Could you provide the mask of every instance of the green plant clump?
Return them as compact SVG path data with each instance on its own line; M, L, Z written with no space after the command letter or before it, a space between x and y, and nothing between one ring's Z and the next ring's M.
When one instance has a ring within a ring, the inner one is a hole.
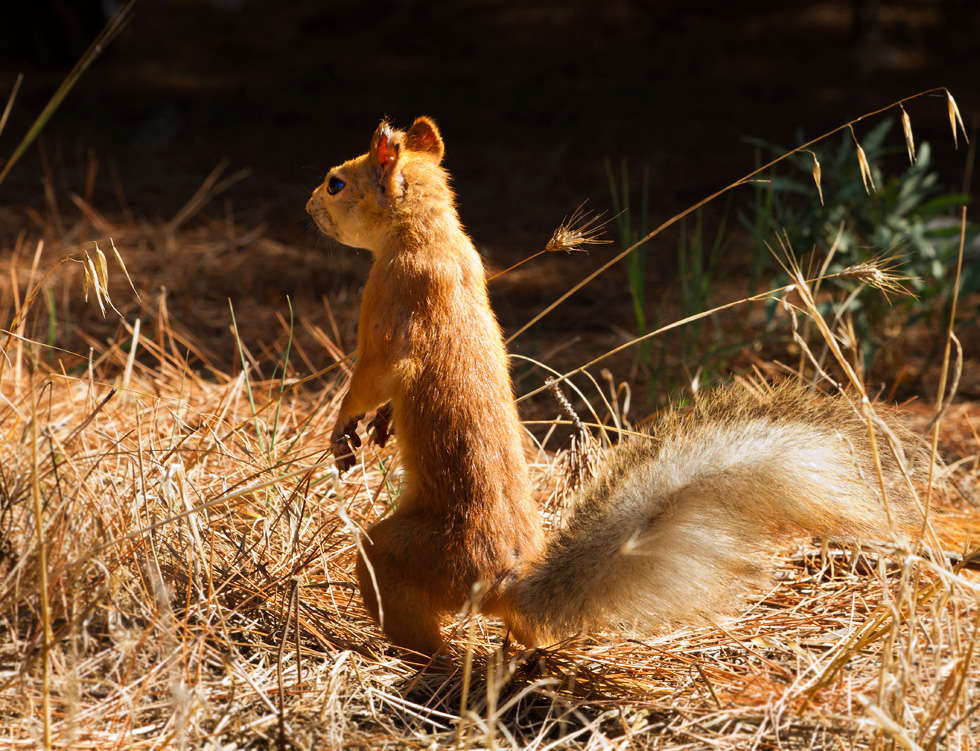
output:
M821 165L823 201L818 200L812 176L813 156L807 152L789 156L794 176L773 176L758 193L751 209L739 213L741 222L758 240L779 233L793 251L834 251L826 272L830 273L885 257L893 272L909 278L904 283L913 296L890 299L880 295L856 296L847 301L866 367L870 368L882 345L896 344L903 327L922 321L932 322L947 310L953 293L952 273L956 266L960 240L960 223L955 210L969 202L968 195L944 192L932 167L930 144L923 142L919 147L914 161L904 173L884 177L879 165L882 159L904 147L886 147L885 141L895 121L886 119L861 139L874 187L866 190L852 134L846 132L836 150L831 146L813 150ZM965 263L960 294L980 289L980 264ZM977 224L967 225L967 244L978 236ZM779 154L786 151L759 142L760 146ZM845 280L834 280L834 284L847 285Z

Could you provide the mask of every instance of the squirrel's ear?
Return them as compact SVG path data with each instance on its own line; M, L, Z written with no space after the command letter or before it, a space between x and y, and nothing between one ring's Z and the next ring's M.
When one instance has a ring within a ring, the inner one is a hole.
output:
M434 122L426 117L418 117L406 134L405 143L407 148L414 151L424 152L432 154L440 162L444 153L444 145L440 134Z
M372 138L370 152L370 156L373 162L382 169L387 168L396 161L399 153L400 145L393 137L393 133L387 121L383 121L377 128Z

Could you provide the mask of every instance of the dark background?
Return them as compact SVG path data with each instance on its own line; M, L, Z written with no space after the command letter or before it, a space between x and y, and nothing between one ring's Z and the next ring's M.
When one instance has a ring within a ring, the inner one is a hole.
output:
M386 2L331 0L139 0L127 28L85 75L46 129L43 140L67 169L88 150L117 162L128 200L137 212L169 219L223 156L231 159L231 170L251 166L255 176L231 192L243 209L261 207L282 231L303 222L303 199L329 167L364 149L373 128L384 115L403 127L419 114L434 116L443 130L464 216L487 244L519 237L519 231L546 232L585 197L606 198L603 158L651 166L654 195L666 214L739 177L753 166L755 150L740 139L752 135L783 146L795 145L799 128L810 137L874 108L934 86L948 86L957 98L969 130L980 108L980 34L974 2L660 2L633 0L457 0L453 2ZM2 59L2 90L9 93L15 72L25 73L25 83L0 147L6 155L80 52L86 32L75 28L71 43L28 44L33 32L22 20L5 26ZM918 136L937 142L938 158L962 169L962 158L952 154L944 102L923 100L908 106ZM38 193L37 163L27 160L9 179L2 198L19 203Z
M91 205L117 220L127 206L136 222L165 222L172 218L222 159L230 160L226 174L245 168L252 171L204 210L309 252L309 273L281 284L319 295L361 281L369 258L324 246L303 209L307 197L331 166L363 151L382 116L405 128L417 114L432 115L442 128L463 219L493 271L539 250L562 219L586 199L599 212L610 206L604 160L650 172L653 225L751 171L760 155L747 136L789 147L872 110L931 87L947 86L957 98L968 131L975 135L980 107L980 30L976 0L777 2L598 0L457 0L453 2L320 0L139 0L125 29L81 79L31 150L0 187L0 239L6 244L21 230L41 232L37 218L49 210L42 179L48 174L55 203L84 188L87 164L99 162ZM19 71L26 79L0 143L0 155L7 156L101 24L66 0L0 5L0 92L9 92ZM610 255L607 247L583 256L543 260L498 282L491 290L505 327L513 329ZM918 140L930 140L946 189L961 191L970 161L962 144L954 151L944 98L922 98L906 105ZM618 271L574 299L565 326L602 328L627 296ZM676 240L657 238L650 251L653 282L671 284ZM738 275L741 261L735 241L725 272ZM905 150L897 129L891 134L898 154ZM276 285L275 271L256 283ZM859 137L877 121L856 126Z

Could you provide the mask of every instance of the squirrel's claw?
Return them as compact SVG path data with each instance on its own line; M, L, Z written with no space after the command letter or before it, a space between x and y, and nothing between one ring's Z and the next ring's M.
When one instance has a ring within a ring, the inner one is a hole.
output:
M374 428L373 440L381 449L385 446L390 435L394 433L394 427L392 423L392 409L389 403L378 408L375 416L369 424L369 428Z
M351 468L355 463L355 453L362 445L361 440L357 433L357 424L364 414L360 414L343 423L338 423L333 432L331 439L332 449L338 469L343 472Z

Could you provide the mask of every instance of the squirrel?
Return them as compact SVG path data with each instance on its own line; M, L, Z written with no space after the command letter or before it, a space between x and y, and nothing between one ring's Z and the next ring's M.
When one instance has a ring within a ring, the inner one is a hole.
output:
M791 534L834 538L887 537L897 516L908 519L908 483L885 437L870 438L867 423L843 395L815 398L800 386L778 385L763 396L732 386L712 390L682 414L667 413L643 438L625 440L609 452L598 477L580 493L564 526L546 533L532 493L504 340L489 302L483 263L460 222L443 160L444 142L433 120L420 116L405 133L383 121L374 132L368 152L331 170L306 205L321 232L345 245L372 251L372 266L362 295L356 362L330 441L339 469L350 469L359 446L358 423L372 409L374 440L383 447L394 423L405 481L394 512L365 530L355 570L366 609L394 644L429 656L443 647L442 622L463 609L477 583L486 586L480 612L503 619L512 637L529 647L550 644L581 631L632 622L678 625L729 611L742 582L761 575L760 554L768 543ZM882 502L882 477L888 484L888 505Z

